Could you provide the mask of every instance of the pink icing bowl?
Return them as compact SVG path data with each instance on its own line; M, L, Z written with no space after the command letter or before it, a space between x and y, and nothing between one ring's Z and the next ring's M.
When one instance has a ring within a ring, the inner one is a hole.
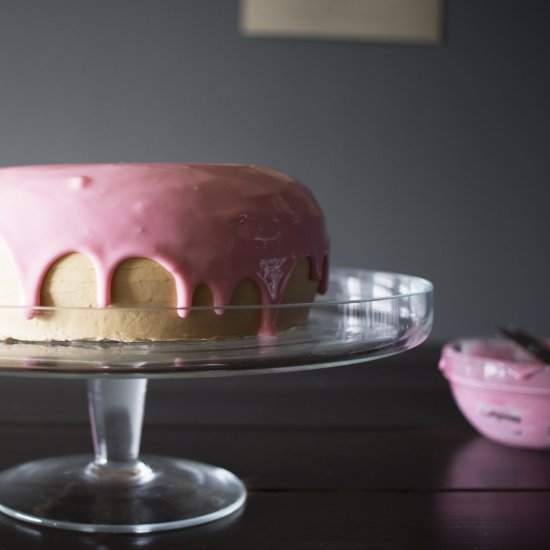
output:
M503 338L462 339L446 344L443 349L439 367L449 382L452 393L459 408L467 419L480 433L493 440L511 446L531 448L550 448L550 367L534 358L517 345Z

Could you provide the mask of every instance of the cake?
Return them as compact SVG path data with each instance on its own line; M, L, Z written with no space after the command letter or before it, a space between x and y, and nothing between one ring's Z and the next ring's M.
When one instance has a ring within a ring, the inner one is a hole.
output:
M307 188L281 172L255 165L207 164L128 164L122 163L27 166L0 168L0 338L29 341L70 340L154 341L241 336L255 334L270 335L306 321L307 308L276 308L277 304L310 302L327 285L328 243L323 215L313 195Z

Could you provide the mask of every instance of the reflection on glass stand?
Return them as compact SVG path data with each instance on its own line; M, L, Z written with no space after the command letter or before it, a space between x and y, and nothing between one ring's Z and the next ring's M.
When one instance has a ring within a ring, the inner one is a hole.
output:
M223 340L128 344L76 342L47 344L10 342L0 344L0 373L7 375L81 377L87 379L89 408L95 457L80 455L39 460L15 467L0 474L0 511L14 518L41 525L88 532L114 532L141 533L180 528L213 521L233 513L245 505L246 489L236 476L221 468L183 459L155 456L139 456L147 380L156 377L188 377L242 374L248 372L275 372L358 363L394 354L416 346L428 336L432 322L432 286L428 281L410 276L361 270L333 270L328 295L313 304L289 305L280 308L308 308L309 324L285 332L272 339L253 337Z

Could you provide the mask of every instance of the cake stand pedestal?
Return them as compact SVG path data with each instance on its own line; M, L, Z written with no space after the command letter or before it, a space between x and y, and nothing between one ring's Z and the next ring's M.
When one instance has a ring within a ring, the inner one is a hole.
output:
M0 511L14 518L39 525L88 532L144 533L192 526L222 518L240 509L246 501L246 488L236 476L222 468L184 459L139 454L147 382L149 378L213 376L319 368L362 362L398 353L416 346L428 336L432 322L432 286L428 281L410 276L361 270L333 270L328 295L318 302L280 307L285 308L308 308L309 324L281 333L275 338L250 337L227 340L128 344L79 342L61 343L37 343L5 342L0 344L0 374L24 376L79 377L87 380L89 409L95 456L76 455L38 460L20 465L0 473Z
M116 532L147 532L192 526L221 518L239 509L245 503L246 491L241 481L231 473L221 468L183 459L152 456L139 457L139 450L147 379L88 379L88 395L95 457L80 455L45 459L23 464L0 474L0 511L17 519L47 526L83 531Z

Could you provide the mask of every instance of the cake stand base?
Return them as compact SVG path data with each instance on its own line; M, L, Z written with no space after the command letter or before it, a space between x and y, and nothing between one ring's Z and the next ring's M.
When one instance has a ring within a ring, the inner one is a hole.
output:
M77 455L29 462L3 472L0 476L0 511L14 518L45 526L88 532L141 533L175 529L197 525L222 518L236 511L244 505L246 498L246 489L240 480L225 469L187 460L155 456L147 456L127 467L113 469L112 465L105 467L88 456Z
M289 308L297 312L309 311L308 323L279 333L276 338L251 337L172 342L0 342L0 375L74 377L86 380L94 457L74 456L34 461L0 473L0 511L14 518L40 525L78 531L98 532L143 533L188 527L220 519L240 509L246 500L246 488L234 475L222 469L190 461L160 457L139 457L148 378L187 378L301 370L366 362L404 351L421 343L429 334L432 323L432 285L428 281L405 275L359 270L332 270L325 300L308 304L282 304L280 316ZM0 311L20 316L20 308L2 307ZM87 314L106 315L109 310L88 308ZM62 314L66 309L47 308L43 311ZM166 307L155 311L166 313Z

